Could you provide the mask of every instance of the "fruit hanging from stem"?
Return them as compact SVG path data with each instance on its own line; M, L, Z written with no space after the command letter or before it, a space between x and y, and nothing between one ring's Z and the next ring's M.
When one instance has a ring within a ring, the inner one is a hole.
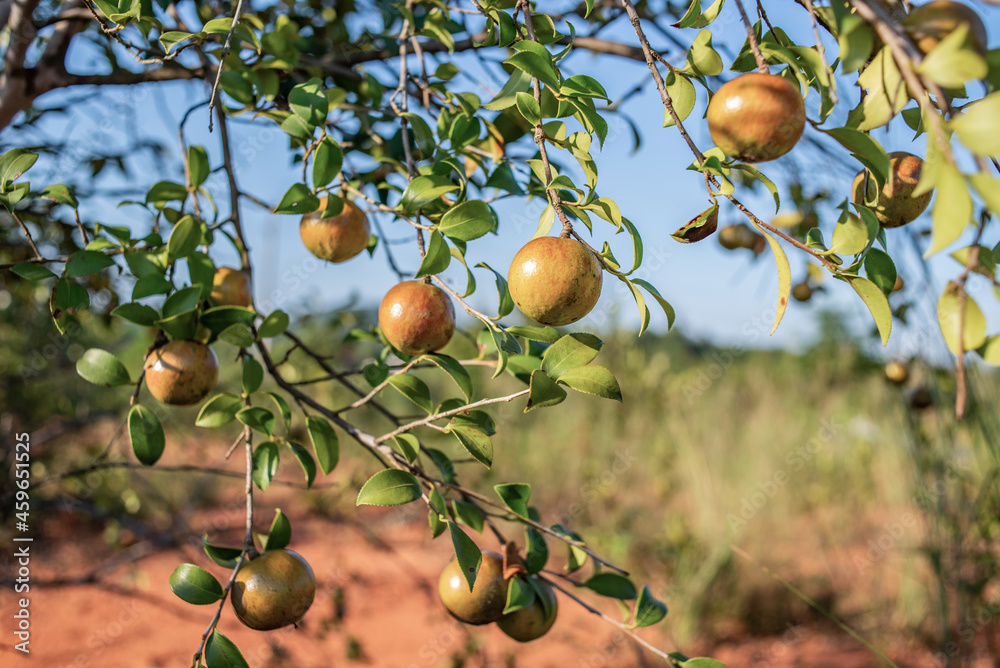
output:
M147 358L144 367L145 372L144 379L147 388L152 396L164 404L176 406L189 406L199 403L214 387L218 378L218 361L214 352L207 344L188 340L174 340L151 352Z
M890 173L881 192L877 192L877 183L868 170L863 170L855 177L852 188L853 200L856 204L868 204L883 228L893 228L905 225L916 219L927 207L931 198L931 192L927 192L915 197L913 195L919 182L923 163L921 158L906 152L894 152L889 154L890 160Z
M327 197L321 197L320 208L315 212L308 213L303 216L300 223L300 235L307 249L316 257L336 263L344 262L354 257L367 247L370 237L369 224L366 214L352 202L345 200L341 214L325 218L322 215L327 205Z
M569 238L540 237L530 241L518 251L511 264L508 275L508 285L512 299L522 313L543 325L560 326L578 321L591 311L599 299L602 285L602 268L596 257L577 240Z
M313 571L307 561L295 551L283 549L268 551L244 564L237 574L231 592L231 603L238 619L249 628L263 631L276 629L298 622L309 609L315 597L316 581Z
M801 137L805 124L804 104L799 92L791 82L781 76L761 73L747 73L724 84L715 94L708 105L707 118L711 136L716 145L727 155L737 160L752 163L774 160L790 151Z
M398 350L408 355L418 355L438 350L449 342L455 330L455 313L449 296L439 287L420 281L404 281L390 289L381 302L378 318L380 328L387 341Z

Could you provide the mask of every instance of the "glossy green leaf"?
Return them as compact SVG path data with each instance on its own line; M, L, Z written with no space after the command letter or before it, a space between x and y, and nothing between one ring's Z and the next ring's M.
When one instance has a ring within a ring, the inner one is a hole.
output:
M408 463L413 464L416 460L421 448L418 438L411 434L405 433L393 437L393 442L397 449L404 457Z
M454 425L449 427L448 431L453 434L464 448L478 461L483 464L488 468L491 467L493 458L493 444L489 437L477 429L461 426Z
M301 467L305 476L307 488L310 488L316 477L317 469L315 460L308 450L298 443L290 442L288 444Z
M272 312L263 320L258 330L258 336L260 339L271 338L278 336L286 331L289 325L290 319L287 313L279 309Z
M562 337L548 348L542 356L541 369L553 380L557 382L565 371L588 364L595 359L603 346L603 342L595 335L581 332L569 334Z
M524 483L506 483L493 486L495 491L507 507L516 514L524 518L528 518L528 504L531 493L531 485Z
M217 629L214 629L205 646L205 660L207 668L250 668L235 644Z
M630 626L633 628L640 628L650 626L655 624L662 620L667 614L667 606L652 595L648 585L643 585L642 589L639 593L635 608L635 614L632 622Z
M195 564L183 563L176 568L169 578L169 585L174 594L186 602L195 605L206 605L218 602L223 596L223 590L221 585L215 577Z
M596 574L586 581L585 586L592 591L602 596L624 600L631 600L637 598L637 592L633 583L626 577L617 573L607 572Z
M50 269L38 264L21 264L11 268L11 272L27 280L36 281L57 276Z
M148 306L134 302L122 304L112 311L112 316L117 316L134 323L143 326L152 326L159 317L159 313L154 309Z
M392 376L388 380L388 385L400 392L404 396L429 414L433 413L433 403L430 395L430 391L425 382L414 376L409 374L397 374Z
M308 416L307 421L307 428L320 468L324 474L329 474L338 465L340 453L339 437L331 424L324 418L320 416Z
M290 523L287 517L280 509L275 509L275 515L270 527L266 539L262 542L264 551L284 549L291 541L292 531Z
M479 533L482 533L485 523L485 518L481 510L475 504L458 499L455 499L452 504L455 516L460 521Z
M93 348L86 351L76 363L76 369L79 375L92 384L112 387L130 384L131 380L129 373L125 366L111 353L100 349Z
M394 506L406 504L421 498L422 490L419 482L415 476L409 472L396 469L385 469L372 476L362 487L356 501L356 505Z
M159 420L153 411L136 403L129 411L127 422L131 445L136 458L144 465L151 466L157 462L164 451L165 441L164 431Z
M508 589L505 607L502 614L509 614L528 607L535 601L535 590L526 579L520 576L515 576L508 579Z
M425 354L422 358L431 362L447 373L457 385L464 395L467 401L471 400L473 390L471 377L466 369L455 359L449 356L438 353Z
M400 205L404 212L412 213L426 205L437 200L446 194L458 190L459 186L452 182L448 177L439 175L430 175L416 177L405 189L401 198Z
M494 229L498 223L497 215L489 205L479 200L469 200L453 207L442 216L438 229L449 238L461 241L470 241L481 237Z
M433 230L429 237L428 244L426 248L426 252L414 277L418 279L424 277L438 274L446 270L450 263L451 257L451 253L449 247L442 234L437 230Z
M241 398L231 393L220 393L208 400L201 409L195 422L196 426L206 428L222 426L229 423L235 419L237 414L242 408Z
M476 544L456 523L449 520L448 524L452 539L457 561L466 579L470 591L472 591L482 560L482 552Z
M620 387L612 372L602 366L590 364L566 370L559 376L559 381L578 391L605 398L619 401L623 401Z
M207 154L203 146L190 146L188 149L188 168L192 187L196 188L202 185L208 177L210 173L210 166Z
M287 190L274 210L275 214L303 214L313 212L319 209L320 205L319 198L311 192L307 186L301 183L295 183Z
M263 491L269 487L272 479L277 472L279 461L279 454L277 444L271 441L267 441L257 446L253 454L253 465L252 478L255 485Z
M323 137L318 144L314 152L313 161L312 179L314 188L318 188L328 185L341 172L343 161L343 153L339 145L329 137Z
M240 422L254 430L265 434L272 437L274 433L275 418L273 414L270 410L259 407L249 407L239 410L235 417Z
M839 275L835 277L849 283L866 305L874 320L880 334L883 346L887 343L892 327L892 312L885 294L876 284L871 281L861 277L845 275Z
M65 269L65 277L72 278L84 276L96 273L107 267L114 265L112 258L105 254L100 252L89 250L81 250L75 252L68 258Z
M263 367L253 358L249 356L244 358L242 373L242 385L244 393L248 395L252 394L259 389L263 381Z
M542 370L538 369L531 372L529 383L529 399L523 412L527 413L538 408L553 406L563 402L567 396L566 391L554 381Z
M192 216L183 216L172 229L167 245L168 260L175 260L185 257L195 251L202 238L201 224Z

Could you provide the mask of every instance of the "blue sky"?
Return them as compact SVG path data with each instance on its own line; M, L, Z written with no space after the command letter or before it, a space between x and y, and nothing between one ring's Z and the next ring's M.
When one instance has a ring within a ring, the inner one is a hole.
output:
M591 149L599 167L599 193L614 199L644 235L645 263L638 275L654 283L677 310L677 324L685 333L723 344L803 347L815 336L816 310L826 307L843 311L856 331L868 331L872 322L849 286L827 279L828 292L816 294L810 304L791 303L778 333L768 338L777 290L776 269L769 251L755 260L748 251L726 252L714 238L683 246L668 235L709 205L700 174L685 170L693 157L675 128L662 129L663 109L645 64L581 52L564 61L568 73L587 73L601 80L613 99L642 83L645 88L624 107L644 135L642 149L633 153L631 129L609 114L611 128L604 150ZM384 243L371 259L365 254L339 266L319 262L304 249L298 235L298 217L275 215L245 202L243 217L256 270L254 294L259 304L272 304L294 314L329 310L356 298L374 307L396 279L387 266ZM171 146L173 173L155 173L148 160L138 162L146 181L181 178L176 122L188 107L207 98L204 85L178 82L153 90L100 89L80 103L68 120L45 124L51 136L67 135L94 146L132 141L135 137L156 136ZM267 202L276 203L288 186L301 179L301 167L293 165L284 134L269 121L230 124L240 187ZM958 265L943 253L931 260L932 286L920 285L919 266L902 229L889 232L890 253L902 253L896 261L912 295L922 290L933 295L914 327L897 326L887 354L898 355L941 346L930 308L949 277L958 273ZM518 200L496 203L501 222L500 233L469 244L470 265L483 260L504 274L516 250L532 236L543 202ZM809 191L830 190L834 205L847 196L853 172L839 169L802 142L789 156L759 167L774 180L782 184L794 170ZM602 330L614 324L637 327L634 301L623 285L608 276L598 308L577 327ZM107 201L89 201L81 209L86 220L148 228L152 220L139 206L116 209ZM709 29L728 63L746 35L731 2ZM772 14L798 43L809 45L815 41L804 10L774 6ZM213 167L221 163L218 133L208 134L205 109L195 112L187 126L187 142L206 145ZM874 134L886 149L923 153L924 137L912 143L912 132L904 128ZM600 221L595 227L595 245L608 240L623 263L631 258L630 240ZM475 269L479 288L470 301L480 309L496 311L496 296L490 272ZM986 280L975 282L969 287L991 320L991 332L1000 327L1000 313ZM686 125L697 145L704 150L712 146L703 117L704 91ZM739 189L736 195L766 221L775 211L770 194ZM42 160L31 178L59 181L69 161ZM415 242L391 246L403 269L414 270L419 261ZM845 117L858 95L842 82L840 105L826 127ZM412 238L411 229L384 216L378 219L388 239ZM620 20L600 36L630 43L636 41L628 23ZM786 246L795 282L805 274L804 254ZM216 172L207 184L225 209L224 176ZM977 4L989 27L1000 26L1000 9ZM481 80L484 74L470 57L457 57L454 62ZM216 264L237 264L234 252L217 243ZM719 224L741 221L742 217L731 205L723 204ZM79 48L71 56L79 68L87 67L92 54ZM464 270L453 265L445 276L464 287ZM820 220L827 237L836 217L829 210ZM665 330L665 316L654 309L651 328ZM673 63L683 63L683 52L675 47L666 55ZM929 212L909 227L930 228ZM653 47L672 46L650 30ZM680 40L693 41L697 30L678 32ZM486 92L463 79L462 83L488 100ZM389 80L385 67L372 65L384 81ZM43 98L42 103L53 105L61 93ZM990 43L995 46L1000 30L993 29ZM80 90L65 94L66 99L80 97ZM561 11L542 3L546 11Z

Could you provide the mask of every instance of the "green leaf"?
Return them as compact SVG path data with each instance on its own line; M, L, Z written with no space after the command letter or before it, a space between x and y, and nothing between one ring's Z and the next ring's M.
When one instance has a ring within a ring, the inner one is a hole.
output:
M216 270L214 263L206 254L199 251L195 251L186 257L186 261L192 284L200 287L200 300L208 300L213 289L214 278Z
M458 499L455 499L452 504L456 518L479 533L482 533L485 523L485 519L483 513L475 504Z
M309 452L300 444L293 442L289 442L288 444L303 470L306 478L307 488L311 487L315 479L317 471L315 460Z
M510 578L508 582L508 588L506 604L502 614L508 614L528 607L535 601L535 590L525 578L518 576Z
M546 57L535 51L520 51L504 61L503 64L512 66L524 72L547 86L556 90L560 89L559 76L551 57ZM518 44L524 45L524 41Z
M950 123L960 141L974 153L985 156L995 156L1000 155L1000 130L997 119L1000 118L1000 92L995 92L968 107Z
M471 377L466 369L455 359L446 355L435 353L425 354L422 358L431 362L447 373L454 381L459 388L463 393L467 401L471 400L473 390Z
M159 315L156 310L146 305L130 302L117 307L112 311L111 315L121 317L124 319L142 326L152 326L159 317Z
M425 451L442 474L442 479L448 483L453 483L455 474L454 466L449 457L439 450L432 448L426 448Z
M955 355L980 348L986 341L986 323L985 316L976 302L970 295L966 294L964 300L964 309L960 302L957 285L950 282L939 299L937 306L939 324L948 349Z
M724 65L721 58L712 46L712 34L710 30L702 30L692 44L687 54L687 67L697 76L715 76L721 74Z
M558 381L564 371L588 364L595 359L604 344L596 335L585 333L573 333L563 336L546 350L542 357L541 368L552 380Z
M714 659L699 657L686 660L681 665L685 668L728 668L727 665Z
M446 270L450 263L451 255L448 245L441 233L437 230L433 230L430 235L426 252L414 277L418 279L427 276L438 274Z
M531 86L531 76L517 68L511 75L494 98L484 105L486 109L494 111L500 111L516 104L516 93L528 91Z
M515 97L517 110L529 125L536 126L541 122L542 112L539 104L531 93L527 92L518 92Z
M42 280L48 278L55 277L56 274L44 266L37 264L21 264L11 268L11 272L26 280L35 281Z
M498 221L495 211L487 204L479 200L470 200L453 207L442 216L438 229L448 237L460 241L470 241L481 237L496 228Z
M578 391L605 398L619 401L623 401L619 385L613 374L603 366L591 364L567 370L560 375L559 381Z
M629 628L640 628L650 626L655 624L662 620L667 614L667 606L652 595L648 585L643 585L642 589L639 594L635 609L635 616Z
M524 411L526 413L537 408L553 406L563 402L567 396L566 391L555 382L543 371L539 369L531 372L529 382L529 398Z
M569 573L575 572L585 564L588 558L588 554L577 545L567 544L569 557L565 569ZM580 536L559 524L556 524L551 527L553 531L581 544L584 542Z
M935 178L936 196L932 212L933 226L932 242L925 254L925 258L949 246L959 238L973 217L973 201L964 177L955 165L946 161L941 161L937 167Z
M301 183L295 183L285 193L279 203L274 209L274 213L279 214L303 214L316 211L320 206L319 198L312 193L307 186Z
M269 314L262 322L258 330L258 336L260 339L271 338L278 336L287 330L290 320L288 314L279 309Z
M169 578L169 585L174 594L186 602L195 605L206 605L218 602L223 596L223 588L215 577L203 569L194 564L188 563L183 563L176 568Z
M595 574L584 584L587 588L602 596L624 600L631 600L637 598L637 592L633 583L626 577L616 573L607 572Z
M476 544L456 523L449 520L448 524L452 539L457 561L465 577L471 593L482 561L482 552Z
M327 136L321 139L314 152L312 177L314 189L328 185L341 172L343 161L343 154L339 145Z
M230 326L218 334L219 339L239 348L248 348L253 344L254 340L250 329L245 325L241 323L237 323Z
M263 380L263 369L259 362L250 356L246 356L243 363L242 378L242 385L244 393L248 395L252 394L260 388Z
M136 300L159 294L164 294L168 292L172 289L172 285L161 275L155 274L142 277L136 282L131 295L133 300Z
M279 411L279 414L282 419L282 426L287 430L291 422L291 410L286 400L281 396L273 392L267 392L268 396L272 399Z
M322 81L318 78L313 78L294 87L288 97L289 107L294 114L311 126L322 126L325 122L329 109L329 102L326 94L323 89Z
M320 468L325 475L333 471L339 462L340 449L338 436L332 425L324 418L320 416L308 416L307 421L307 428Z
M648 292L661 307L667 317L668 325L668 329L673 326L675 319L675 312L672 306L662 297L657 289L653 285L642 279L632 279L633 284L640 286Z
M579 74L571 76L564 81L560 89L560 94L564 96L568 96L572 97L576 96L592 98L598 98L610 101L606 91L599 81L588 75Z
M514 336L524 337L529 340L552 344L559 340L562 336L560 332L554 328L549 326L538 327L536 326L512 326L508 328L508 333Z
M172 200L183 201L188 197L188 190L184 185L168 181L161 181L156 183L148 190L145 202L147 204L151 203L158 208L162 208L165 203Z
M512 298L509 293L508 284L504 276L495 270L485 262L481 262L474 266L478 268L484 268L489 270L495 275L495 281L498 292L499 305L498 306L498 318L504 317L512 312L515 306Z
M222 567L231 569L235 567L240 555L242 554L242 549L213 545L209 543L207 535L203 535L202 540L203 548L206 554L213 562Z
M167 251L168 259L172 261L189 255L196 250L202 238L201 226L195 218L189 215L180 219L172 230L167 243Z
M154 465L163 453L165 442L164 432L160 421L151 410L136 403L131 409L128 415L128 430L133 451L137 458L143 465L150 466Z
M270 441L259 444L253 453L253 465L252 478L255 485L263 491L269 487L272 479L277 472L279 461L279 454L277 444Z
M97 251L87 250L79 250L70 255L66 263L65 274L66 278L73 278L93 274L98 272L107 267L111 266L115 263L109 256Z
M263 542L263 547L264 551L284 549L291 542L291 526L288 518L284 515L280 509L276 509L274 518L271 525L266 538Z
M411 434L404 433L393 437L393 442L398 450L404 457L409 464L414 464L420 451L420 444L418 439Z
M236 418L236 414L242 409L242 403L240 397L229 393L219 393L206 402L201 409L195 422L196 426L206 428L224 426Z
M786 309L791 289L791 273L787 258L781 246L767 230L754 224L754 225L766 239L774 256L778 272L778 298L775 319L771 332L772 335L776 330L782 319Z
M488 468L492 465L493 453L493 444L489 437L477 429L461 426L453 425L448 427L448 431L454 435L465 449L478 461L483 464Z
M265 434L272 437L274 433L275 418L273 414L270 410L259 407L248 407L237 412L235 417L238 421L254 430Z
M388 384L399 392L404 396L429 414L433 413L433 403L430 394L430 390L424 382L415 376L408 374L397 374L392 376L388 380Z
M525 562L527 570L529 574L535 574L541 571L546 565L548 558L548 547L542 534L537 530L531 527L526 527L525 540Z
M879 191L883 188L891 170L890 159L881 145L868 134L848 128L836 128L827 130L819 129L833 138L850 151L864 165L871 171L877 182Z
M689 116L695 105L697 97L695 87L688 77L677 71L670 70L664 79L664 83L673 103L674 111L682 122ZM675 124L673 116L665 108L663 127L671 127Z
M46 187L40 192L41 196L56 202L62 204L75 208L79 207L79 202L66 184L54 184Z
M958 24L924 58L915 70L941 86L948 88L959 88L967 82L985 78L989 69L985 59L980 55L966 46L968 35L969 23L963 22Z
M208 668L250 668L235 644L216 628L205 644L205 661Z
M434 487L429 497L430 505L428 516L429 525L431 530L432 538L436 538L443 533L446 527L447 515L447 508L446 503L443 497L436 487Z
M86 351L76 363L76 369L79 375L92 384L112 387L130 384L131 379L127 369L113 354L104 350L94 348Z
M394 506L406 504L422 497L422 490L419 482L415 476L409 472L396 469L385 469L372 476L361 489L357 498L356 505Z
M163 319L183 314L187 314L194 310L198 305L200 298L200 288L191 286L181 289L168 296L164 302L161 310Z
M197 188L206 180L210 173L210 166L207 154L205 150L202 146L190 146L188 149L188 168L192 187Z
M169 31L161 34L159 41L166 55L169 55L175 46L190 39L198 37L196 34L182 31Z
M848 255L857 255L865 250L878 230L878 225L873 229L860 217L848 212L843 212L835 225L831 240L830 252L835 254Z
M875 283L886 295L890 294L894 288L897 274L895 266L892 260L888 254L876 248L871 248L867 254L864 261L865 271L868 279Z
M875 283L864 278L846 275L836 275L835 277L849 283L869 309L879 331L883 345L887 343L892 327L892 312L885 294Z
M6 152L0 157L0 192L4 191L10 183L18 178L32 166L39 156L26 149L17 148Z
M524 483L506 483L493 486L495 491L507 507L516 514L524 518L528 518L528 502L530 498L531 490L531 485Z
M407 186L401 198L400 205L404 212L412 213L426 205L437 200L447 193L458 190L459 186L452 182L448 177L439 175L418 176Z

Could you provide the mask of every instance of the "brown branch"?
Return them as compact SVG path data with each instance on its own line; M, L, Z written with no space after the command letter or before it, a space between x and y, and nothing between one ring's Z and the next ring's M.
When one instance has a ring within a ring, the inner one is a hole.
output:
M760 73L767 74L769 71L767 63L762 54L759 47L753 26L750 21L741 0L734 0L738 9L747 33L749 42L757 64Z
M232 38L238 25L243 10L244 0L238 0L235 8L231 26L218 61L218 64L210 98L208 110L209 114L209 132L213 130L212 116L212 112L216 104L221 77L224 69L224 62L231 49Z

